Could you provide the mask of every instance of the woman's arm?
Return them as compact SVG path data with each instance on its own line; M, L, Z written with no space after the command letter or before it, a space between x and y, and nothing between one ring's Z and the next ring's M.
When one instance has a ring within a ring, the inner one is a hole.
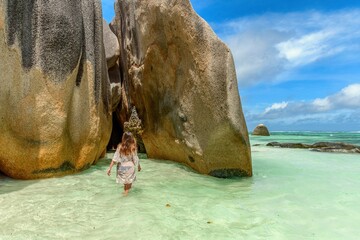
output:
M136 161L136 162L138 166L138 171L142 171L141 170L140 160L137 154L137 151L135 151L133 156L133 160L135 160L134 162L135 165L135 161Z
M107 175L110 176L111 174L111 170L114 164L120 162L120 158L119 160L120 156L119 150L118 147L113 157L109 167L107 171Z
M110 176L111 174L111 170L113 166L115 163L114 161L111 161L110 165L107 171L107 175Z
M138 164L138 171L141 171L140 161Z

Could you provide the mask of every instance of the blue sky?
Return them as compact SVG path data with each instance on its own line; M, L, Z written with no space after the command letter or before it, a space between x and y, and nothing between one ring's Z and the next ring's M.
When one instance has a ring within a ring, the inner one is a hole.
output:
M302 130L313 131L360 131L360 1L342 0L304 0L300 1L266 0L190 0L197 13L209 23L216 33L231 49L234 57L243 109L250 132L259 122L267 125L270 131ZM113 0L103 0L104 19L111 21L113 14Z

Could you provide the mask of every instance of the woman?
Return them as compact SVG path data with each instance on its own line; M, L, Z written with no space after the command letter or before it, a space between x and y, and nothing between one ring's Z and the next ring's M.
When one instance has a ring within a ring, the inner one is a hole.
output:
M117 169L116 182L124 184L124 195L127 195L132 185L136 178L136 173L135 169L137 165L139 172L141 168L137 154L137 147L136 140L130 132L125 132L122 137L122 142L118 145L115 153L113 158L107 171L108 176L110 176L113 165L117 162Z

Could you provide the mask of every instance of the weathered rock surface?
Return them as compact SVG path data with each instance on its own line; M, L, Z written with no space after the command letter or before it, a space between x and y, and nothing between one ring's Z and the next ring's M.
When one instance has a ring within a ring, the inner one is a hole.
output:
M111 132L110 98L110 87L103 44L103 33L101 4L99 0L57 1L0 0L0 133L0 171L13 178L27 179L57 176L75 172L86 168L98 160L105 149Z
M105 19L104 21L103 19L103 37L105 49L105 53L107 62L108 69L112 68L116 63L119 57L120 53L120 49L118 39L114 33L113 33Z
M110 28L109 24L103 19L103 38L104 42L106 59L107 63L109 77L111 90L111 111L115 111L118 104L119 104L121 97L121 78L120 71L118 63L120 53L120 49L119 42L117 37Z
M145 127L142 137L149 158L167 159L183 163L202 173L220 177L225 177L237 175L246 176L252 176L251 155L247 129L241 106L232 54L227 46L221 42L206 22L195 13L188 0L125 0L116 2L115 11L117 16L111 25L120 40L121 55L120 66L123 81L121 110L122 122L129 117L130 107L135 106Z
M121 100L122 89L121 88L121 78L120 71L118 63L116 63L115 66L114 66L108 70L109 77L111 89L111 110L112 112L115 111Z
M313 144L295 143L287 143L271 142L266 145L267 146L286 148L298 148L309 149L313 151L326 152L351 153L360 153L360 146L345 143L339 142L318 142Z
M258 124L260 125L256 126L252 133L252 135L263 136L270 136L270 134L267 127L263 124Z

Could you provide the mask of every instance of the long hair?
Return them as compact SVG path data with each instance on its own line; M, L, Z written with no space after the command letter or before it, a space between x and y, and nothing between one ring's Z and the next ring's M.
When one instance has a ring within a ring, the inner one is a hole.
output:
M137 151L137 145L136 140L132 134L131 132L124 132L122 137L122 141L119 145L118 147L119 149L120 155L129 155Z

